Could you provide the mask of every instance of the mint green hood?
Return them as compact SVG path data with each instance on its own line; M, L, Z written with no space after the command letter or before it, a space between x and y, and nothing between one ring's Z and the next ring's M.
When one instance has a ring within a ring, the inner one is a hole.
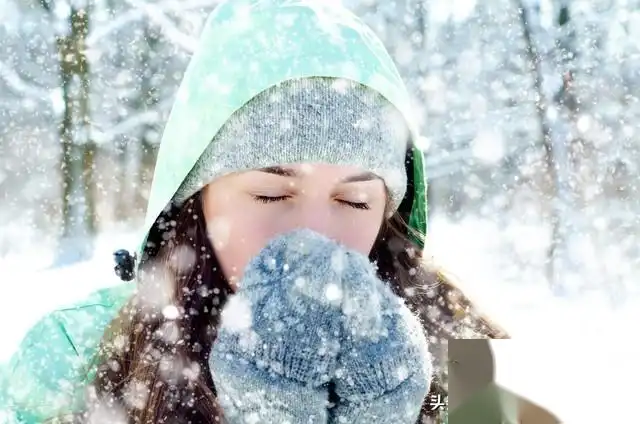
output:
M164 131L157 159L143 231L142 243L137 251L139 258L151 228L161 212L169 203L184 180L207 146L231 115L259 93L280 82L294 78L318 76L350 79L376 90L399 109L405 117L414 141L418 135L406 88L392 60L382 44L369 27L347 9L337 6L322 6L323 1L269 0L229 0L221 3L207 19L197 48L188 66ZM409 225L420 234L426 234L426 212L425 183L422 153L414 147L413 162L413 188L414 198Z

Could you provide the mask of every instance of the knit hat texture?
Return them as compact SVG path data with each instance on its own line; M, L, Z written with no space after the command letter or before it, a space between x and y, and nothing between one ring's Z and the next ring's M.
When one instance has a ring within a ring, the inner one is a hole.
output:
M175 204L181 204L216 178L234 172L300 163L321 163L356 166L378 175L385 182L393 211L399 206L406 192L407 178L405 167L405 160L410 134L402 115L395 107L376 91L354 81L337 78L311 77L287 80L260 93L232 115L215 136L183 182L174 199ZM211 107L216 107L214 98Z

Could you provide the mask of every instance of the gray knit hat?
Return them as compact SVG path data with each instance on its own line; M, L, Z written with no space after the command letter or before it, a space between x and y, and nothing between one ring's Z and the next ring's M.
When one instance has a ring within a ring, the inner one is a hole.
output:
M349 80L324 77L312 77L289 80L268 89L259 94L232 115L215 136L183 182L174 199L175 204L181 204L190 197L216 178L234 172L297 163L322 163L357 166L374 173L382 178L388 190L393 211L398 208L406 192L407 178L405 167L405 157L410 135L404 119L400 112L380 94L365 86Z

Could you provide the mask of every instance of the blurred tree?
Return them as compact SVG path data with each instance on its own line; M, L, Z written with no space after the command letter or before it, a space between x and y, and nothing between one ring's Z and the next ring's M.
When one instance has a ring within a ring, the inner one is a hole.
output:
M550 114L550 99L544 88L545 76L541 55L534 36L535 32L533 13L533 9L522 0L514 0L519 11L520 23L525 44L525 48L533 80L534 89L536 93L536 108L541 137L541 143L544 149L545 169L551 189L549 199L551 204L549 220L551 224L551 234L549 247L547 253L547 278L554 292L561 292L562 287L558 280L558 263L561 255L566 249L566 237L568 225L567 211L571 202L570 184L568 180L569 164L566 146L567 139L562 139L557 125L555 126Z
M6 211L15 216L15 210L43 211L45 215L29 214L23 224L33 228L33 236L45 229L57 235L58 265L86 258L93 252L93 240L102 222L140 220L143 216L160 134L188 58L194 48L200 26L218 0L187 0L180 2L169 0L129 0L122 2L107 0L8 0L11 14L22 23L16 26L0 25L0 32L7 35L0 41L6 54L0 55L0 87L3 95L0 101L1 141L6 155L0 167L0 175L8 175ZM55 145L60 151L57 164L47 159L49 150ZM27 143L37 150L39 155L20 155ZM30 177L19 179L12 170L19 170ZM60 182L50 176L52 172L60 173Z
M90 65L86 53L86 41L89 31L92 8L89 1L80 1L66 2L62 0L41 0L41 5L50 16L53 24L57 29L56 42L59 64L59 73L64 109L59 129L61 148L60 169L62 173L62 211L61 234L59 241L57 263L64 264L88 258L93 253L93 240L96 233L96 202L94 177L96 145L91 135L90 98Z
M154 55L157 55L158 47L160 38L157 28L145 26L143 38L147 44L140 57L140 68L142 69L141 84L141 89L136 100L138 110L151 111L159 104L159 96L157 88L154 84L159 80L153 76L157 75L154 71L158 66L153 67L151 63ZM159 131L153 127L150 123L146 123L141 126L139 131L140 149L138 168L136 207L140 210L146 209L147 195L142 195L146 187L150 186L154 171L155 160L159 146Z

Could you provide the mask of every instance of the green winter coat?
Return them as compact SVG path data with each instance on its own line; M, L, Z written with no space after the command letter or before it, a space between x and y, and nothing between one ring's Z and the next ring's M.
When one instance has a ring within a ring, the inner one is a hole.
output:
M138 258L150 229L210 141L228 118L258 93L278 83L291 78L318 76L347 78L368 86L380 92L404 114L415 142L418 136L407 91L393 62L380 41L362 21L342 7L322 7L323 2L299 0L234 0L221 3L206 21L198 47L186 70L163 134L158 154L145 221L138 248ZM0 422L35 423L81 408L82 386L91 375L89 366L106 326L135 290L135 283L125 283L118 286L101 290L82 302L55 311L46 316L27 333L17 352L4 367L4 387L0 387ZM426 216L425 183L422 152L414 148L413 179L414 198L409 225L420 233L426 233Z

